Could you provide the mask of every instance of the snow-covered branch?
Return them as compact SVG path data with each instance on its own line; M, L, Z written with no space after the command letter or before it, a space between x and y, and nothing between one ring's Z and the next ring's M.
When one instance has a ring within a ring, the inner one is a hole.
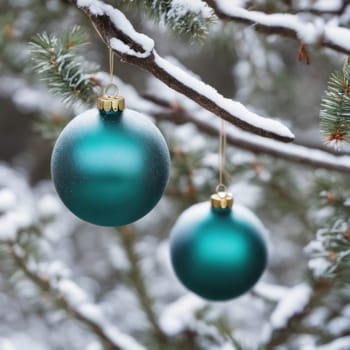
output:
M72 0L72 2L82 9L88 16L106 44L111 46L116 54L124 61L134 64L148 71L168 86L190 98L203 107L218 116L239 127L244 130L254 133L258 135L275 139L286 142L293 142L294 136L290 130L278 121L260 116L255 113L250 111L240 103L224 97L213 88L179 67L161 57L154 48L154 41L145 35L136 32L126 17L118 10L100 0Z
M145 348L137 343L133 338L123 333L117 328L107 321L98 306L90 302L88 297L82 289L72 281L66 278L54 278L48 275L44 275L28 264L25 255L20 246L13 241L8 236L6 240L1 240L1 244L7 244L11 255L16 264L28 279L29 279L43 291L49 295L52 301L61 307L71 316L84 324L91 329L106 347L106 349L115 350L145 350Z
M308 166L318 168L322 168L331 170L335 170L339 172L350 173L350 156L346 155L336 155L332 153L318 149L295 144L287 144L274 140L268 140L259 136L244 132L234 127L227 128L227 140L229 144L234 145L240 148L261 154L265 154ZM190 112L185 109L185 107L179 104L174 105L173 103L165 99L149 95L143 95L146 99L150 100L159 105L169 109L170 113L157 112L151 114L158 119L167 119L180 124L188 122L192 123L197 126L199 130L209 135L217 136L219 132L219 123L209 118L203 118L203 115L198 115L192 111Z
M324 23L319 21L309 22L302 19L296 14L282 14L284 13L272 14L265 13L258 11L250 11L238 5L236 1L226 0L205 0L214 10L218 17L224 20L231 20L240 23L251 25L258 31L268 34L275 34L293 38L300 40L306 44L324 47L333 49L350 55L350 30L344 27L340 27L330 23Z

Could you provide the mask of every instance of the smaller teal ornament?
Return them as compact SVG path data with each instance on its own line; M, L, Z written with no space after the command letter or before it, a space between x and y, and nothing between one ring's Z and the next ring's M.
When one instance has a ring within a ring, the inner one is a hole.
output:
M177 276L184 286L201 297L213 301L225 301L239 296L250 290L263 274L267 264L267 246L265 242L265 229L257 217L246 208L236 205L232 210L233 199L231 194L220 195L216 194L211 197L211 204L207 202L195 205L186 210L177 221L171 233L170 240L170 251L172 266Z
M63 130L57 140L52 153L51 166L52 179L59 196L68 209L78 217L92 224L104 226L119 226L129 224L141 218L153 209L162 196L169 178L170 159L168 147L162 135L156 126L145 116L137 112L124 108L124 101L123 97L106 95L98 98L98 109L91 109L75 117Z

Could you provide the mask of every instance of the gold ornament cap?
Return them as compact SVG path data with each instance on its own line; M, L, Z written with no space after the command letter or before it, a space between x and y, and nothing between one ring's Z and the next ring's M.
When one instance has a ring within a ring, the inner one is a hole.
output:
M225 192L218 192L212 195L211 196L211 206L214 208L222 208L220 209L232 208L234 201L233 196L231 193Z
M98 97L97 102L97 108L101 111L103 111L107 113L112 111L116 112L119 111L123 111L125 108L125 101L124 97L120 96L119 97L117 85L113 84L109 84L105 87L103 96ZM114 95L112 95L108 94L108 90L112 88L116 89Z

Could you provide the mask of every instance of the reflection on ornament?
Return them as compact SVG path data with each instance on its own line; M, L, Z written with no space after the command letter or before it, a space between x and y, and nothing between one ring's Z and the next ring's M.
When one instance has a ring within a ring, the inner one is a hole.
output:
M189 208L180 216L171 233L170 244L171 261L175 272L180 281L191 291L206 299L216 301L222 301L237 297L251 289L261 276L267 264L267 249L265 241L265 229L255 215L246 208L235 205L233 209L231 208L233 200L229 193L222 196L215 194L212 198L212 205L208 202L198 204Z
M145 116L139 113L128 109L124 110L124 100L118 96L102 96L98 102L99 109L91 109L74 118L64 129L58 138L53 150L51 162L51 171L54 184L58 194L66 206L78 217L93 224L104 226L115 226L126 225L139 219L153 209L160 199L164 191L169 177L170 159L169 153L165 140L155 125Z

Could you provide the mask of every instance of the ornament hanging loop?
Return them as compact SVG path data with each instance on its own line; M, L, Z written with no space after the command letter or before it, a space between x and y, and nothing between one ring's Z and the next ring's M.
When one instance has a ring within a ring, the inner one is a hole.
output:
M125 100L123 96L119 96L119 90L117 84L113 82L114 74L114 53L112 48L109 44L109 64L110 82L104 87L103 92L103 96L100 96L97 100L97 106L101 113L119 112L125 110Z
M117 85L113 83L109 83L104 87L103 94L104 95L115 97L118 97L119 95L119 90ZM114 89L114 93L112 93L108 92L112 89Z
M227 192L227 187L222 183L221 183L217 185L216 190L216 194L220 196L224 196Z

